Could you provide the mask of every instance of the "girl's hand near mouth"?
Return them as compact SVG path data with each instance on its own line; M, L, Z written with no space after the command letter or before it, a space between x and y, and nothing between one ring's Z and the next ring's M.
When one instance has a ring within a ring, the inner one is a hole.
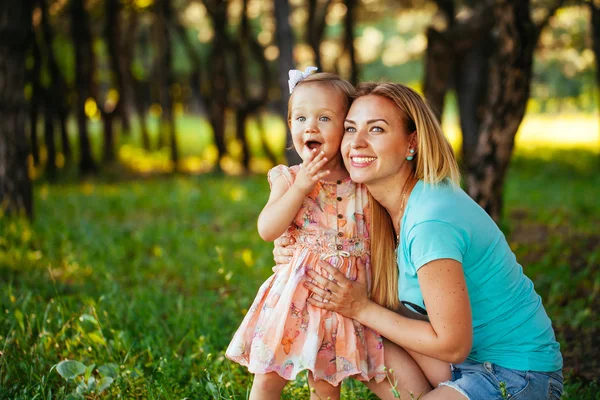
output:
M314 188L317 182L322 179L330 173L330 171L321 171L321 170L328 160L323 151L317 153L316 149L311 150L310 156L303 162L292 187L297 189L304 195L308 195Z

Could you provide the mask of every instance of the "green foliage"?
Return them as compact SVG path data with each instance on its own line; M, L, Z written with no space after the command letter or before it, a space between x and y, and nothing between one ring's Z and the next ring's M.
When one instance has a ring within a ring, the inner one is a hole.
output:
M80 362L76 361L69 360L65 360L60 362L56 367L57 371L64 379L68 380L72 380L86 372L86 366Z
M265 177L235 177L203 175L196 177L157 178L133 181L106 182L102 180L49 185L40 181L36 188L36 222L0 217L0 352L0 398L20 399L79 398L184 399L246 399L252 379L245 369L225 359L224 351L260 285L271 273L271 245L260 240L255 231L256 218L269 194ZM571 367L599 358L581 339L598 332L599 251L597 229L600 217L597 200L600 195L600 178L597 174L597 153L540 149L535 154L517 152L507 180L505 225L510 243L543 298ZM598 384L584 381L581 370L568 381L565 398L592 399L599 395ZM309 392L305 375L285 387L284 399L306 398ZM345 381L342 395L347 399L374 398L361 383Z
M95 365L93 364L87 367L80 362L71 360L64 360L57 364L56 367L57 372L68 382L74 382L76 385L75 390L70 393L66 398L75 399L84 399L86 395L100 394L110 386L114 380L112 376L105 376L107 370L106 366L101 367L97 370L102 377L98 380L93 376L91 375Z

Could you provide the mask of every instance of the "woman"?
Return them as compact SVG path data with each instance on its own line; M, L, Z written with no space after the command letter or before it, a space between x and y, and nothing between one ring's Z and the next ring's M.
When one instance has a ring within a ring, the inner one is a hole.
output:
M459 175L455 157L431 110L417 93L400 84L359 84L358 95L347 116L342 147L343 159L353 181L366 184L373 198L386 209L388 215L372 213L373 294L367 293L364 268L359 269L359 278L353 282L325 263L321 267L329 273L328 279L309 270L306 286L315 293L310 302L314 306L337 312L377 331L387 339L385 350L386 365L394 371L391 378L403 399L423 394L422 399L559 399L562 391L562 358L551 324L531 281L524 274L497 225L458 185ZM382 398L394 398L389 385L369 383L370 389ZM285 254L287 250L278 245L274 254ZM394 255L392 228L396 236L397 247ZM419 313L425 318L414 319L411 311ZM276 256L277 263L286 262L285 257ZM396 258L398 269L388 260Z

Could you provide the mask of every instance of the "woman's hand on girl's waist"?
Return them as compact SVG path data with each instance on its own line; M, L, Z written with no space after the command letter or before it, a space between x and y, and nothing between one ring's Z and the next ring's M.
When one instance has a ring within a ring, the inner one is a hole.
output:
M358 275L357 279L353 281L347 278L336 268L325 262L320 262L319 265L322 269L322 272L329 275L326 277L311 269L307 270L307 275L310 280L307 280L304 285L315 294L307 300L311 305L328 310L336 312L344 316L355 319L371 302L368 297L366 273L366 267L361 258L357 258L357 271Z

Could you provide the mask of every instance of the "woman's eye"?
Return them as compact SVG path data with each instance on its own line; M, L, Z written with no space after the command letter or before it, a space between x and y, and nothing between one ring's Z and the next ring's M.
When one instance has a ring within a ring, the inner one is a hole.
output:
M320 121L325 122L326 122L330 120L330 118L326 116L322 116L321 118L320 116Z
M356 131L355 127L350 126L346 126L348 127L345 127L345 132L352 133L356 132Z
M385 131L381 128L377 126L373 126L370 131L376 133L380 133Z
M306 118L304 116L300 116L296 118L297 121L302 122L306 121Z

